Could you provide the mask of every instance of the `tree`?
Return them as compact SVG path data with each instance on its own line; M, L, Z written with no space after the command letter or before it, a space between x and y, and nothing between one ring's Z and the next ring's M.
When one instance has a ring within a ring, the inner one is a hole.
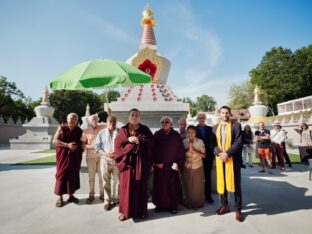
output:
M210 96L206 95L202 95L202 96L196 98L195 107L196 112L201 112L213 111L215 110L216 102L214 98Z
M62 90L57 90L51 93L49 98L51 106L55 107L54 117L61 123L66 122L66 118L68 114L72 112L76 113L80 117L85 116L86 107L89 103L90 107L91 114L103 112L103 105L100 100L99 96L95 93L91 91L84 91ZM103 116L100 115L101 122L105 120L101 118Z
M187 97L183 97L185 98L179 98L176 100L181 101L185 103L188 103L189 105L190 110L190 114L193 116L196 115L195 103L193 102L191 98Z
M248 81L246 81L239 85L234 84L230 87L229 94L229 100L230 100L228 104L232 109L246 109L250 106L252 105L253 101L254 94L253 93L254 86Z
M17 88L15 82L9 82L6 77L2 76L0 76L0 112L2 116L3 114L3 118L7 120L11 115L14 121L17 121L18 117L19 119L20 117L23 122L26 118L30 119L34 116L34 112L32 108L28 105L31 100L30 98L26 98L21 90Z
M105 91L101 94L99 96L101 102L103 103L107 103L107 98L108 100L108 102L117 101L117 98L120 97L120 93L118 91L114 90L109 90Z
M311 79L312 65L312 44L307 47L304 47L298 50L293 53L290 49L286 49L281 47L271 49L270 51L266 52L258 66L250 71L251 83L254 85L258 85L263 91L264 99L265 103L273 109L276 114L277 110L277 104L289 100L306 96L311 95L312 83Z

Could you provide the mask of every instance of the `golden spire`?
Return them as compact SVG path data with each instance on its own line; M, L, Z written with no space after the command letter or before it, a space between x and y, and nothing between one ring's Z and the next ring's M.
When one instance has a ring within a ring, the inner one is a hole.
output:
M149 2L148 1L142 13L143 19L142 17L141 24L143 28L145 25L149 25L153 27L156 25L156 22L154 18L154 13L151 7L150 6Z
M44 104L49 105L49 92L47 86L45 86L43 93L43 95L41 104Z

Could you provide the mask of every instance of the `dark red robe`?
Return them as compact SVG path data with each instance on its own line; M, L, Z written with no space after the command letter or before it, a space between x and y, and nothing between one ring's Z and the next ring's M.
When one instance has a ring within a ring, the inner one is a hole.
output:
M153 164L154 162L154 171L153 192L152 196L153 202L155 206L161 209L177 209L179 204L181 188L180 176L180 172L182 172L185 160L185 151L183 143L180 134L176 131L172 129L169 134L165 134L164 130L161 129L154 133ZM173 170L171 167L173 163L177 163L180 171Z
M54 193L57 195L70 194L74 194L74 192L80 188L79 171L81 166L82 154L83 151L81 147L81 143L80 139L82 134L82 130L78 126L71 130L66 124L61 127L61 133L58 139L66 143L75 142L77 146L77 150L72 151L68 148L60 146L56 146L56 172L55 179L56 177L55 189Z
M116 165L120 173L120 201L119 212L125 216L125 218L147 216L147 180L149 172L151 168L152 156L152 149L153 135L148 127L140 125L135 134L139 139L139 144L135 144L128 141L129 134L128 125L122 127L119 131L115 141L115 157Z

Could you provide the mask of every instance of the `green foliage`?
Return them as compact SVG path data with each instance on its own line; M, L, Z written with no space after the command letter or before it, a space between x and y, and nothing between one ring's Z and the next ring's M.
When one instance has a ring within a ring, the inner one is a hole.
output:
M250 82L254 85L258 85L264 92L264 102L273 109L276 114L277 110L276 104L289 100L306 96L311 95L312 85L312 44L307 47L304 47L298 50L293 53L290 49L286 49L281 47L273 48L264 55L259 65L250 71Z
M106 91L105 91L101 94L99 96L101 103L107 103L107 101L108 99L108 102L117 101L117 98L120 97L120 93L118 91L114 90L108 90Z
M252 105L253 101L254 94L253 93L254 86L248 81L247 81L240 84L233 84L230 88L229 93L229 97L230 101L228 105L233 109L246 109L250 106Z
M31 99L29 98L25 98L25 97L21 90L18 89L15 83L16 82L9 82L6 77L2 76L0 76L0 114L2 114L4 119L7 120L11 115L14 121L16 121L20 117L23 122L26 118L31 119L35 114L31 105Z
M65 123L67 115L72 112L76 113L80 117L85 116L86 108L87 104L91 105L90 106L90 110L91 114L103 112L103 105L100 100L99 95L91 91L57 90L51 93L49 98L51 106L55 107L54 117L61 123ZM101 121L105 121L102 118ZM102 117L100 114L100 118ZM81 123L81 118L80 121Z
M213 111L215 110L216 102L214 98L207 95L203 95L201 96L196 98L196 102L192 101L192 99L188 97L180 99L177 100L182 101L190 104L190 112L192 116L194 116L199 112L204 112Z
M204 112L213 111L215 110L216 102L214 98L210 96L206 95L201 95L203 96L197 97L195 105L195 108L197 112Z

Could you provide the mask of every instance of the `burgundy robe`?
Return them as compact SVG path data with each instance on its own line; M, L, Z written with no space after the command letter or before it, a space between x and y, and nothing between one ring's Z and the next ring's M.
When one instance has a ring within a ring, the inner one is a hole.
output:
M178 132L172 129L169 134L165 134L164 130L161 129L154 133L153 163L154 161L154 173L153 190L152 199L155 206L161 209L177 209L179 202L181 194L180 195L181 190L180 173L182 172L185 160L185 151L183 143L181 137ZM171 167L173 163L177 163L180 172L173 170Z
M120 201L119 212L124 215L126 219L133 217L140 217L147 214L147 180L149 172L151 168L152 150L153 135L148 127L140 125L135 134L139 139L139 144L135 144L128 141L129 134L128 125L122 127L119 131L115 141L115 157L116 165L120 173Z
M56 148L56 172L55 179L56 177L55 189L54 193L57 195L70 194L74 194L74 192L80 188L79 171L81 166L82 154L83 151L81 147L81 143L80 139L82 134L82 130L77 126L71 131L67 124L60 127L62 131L58 139L66 143L75 142L77 146L77 150L73 151L66 147L58 146Z

